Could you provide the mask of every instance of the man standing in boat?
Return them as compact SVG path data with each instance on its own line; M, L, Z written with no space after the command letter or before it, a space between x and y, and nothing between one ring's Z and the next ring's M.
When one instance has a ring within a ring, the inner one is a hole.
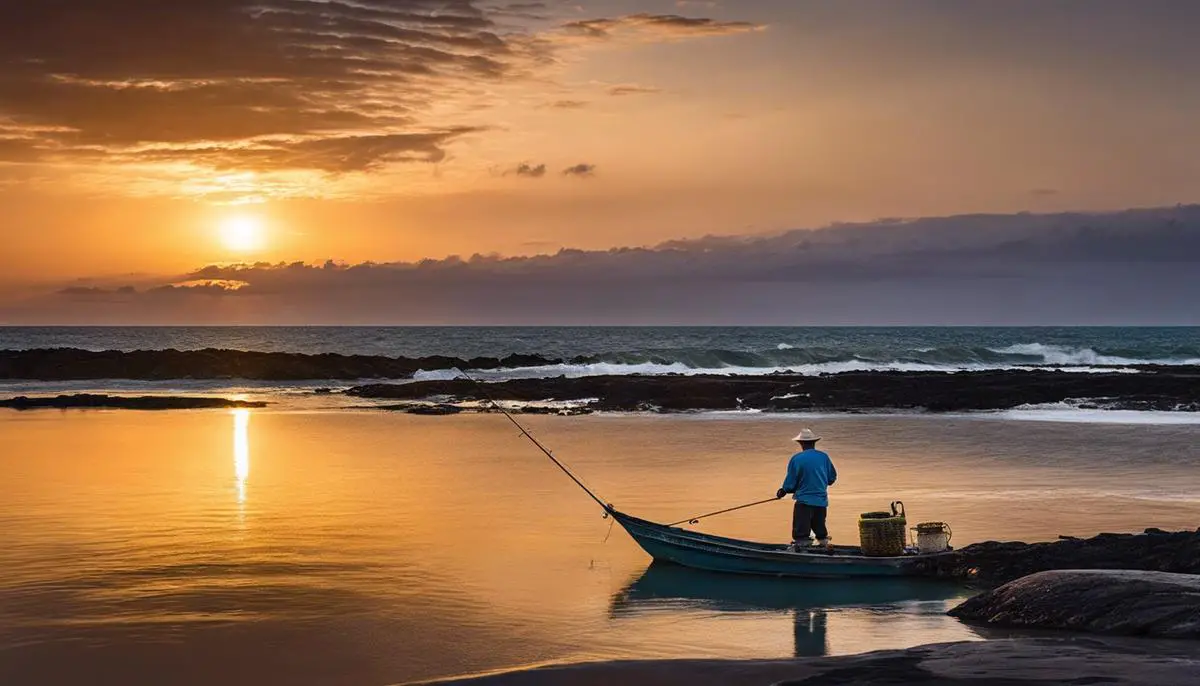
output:
M837 472L829 456L824 452L816 449L816 443L821 439L811 429L805 428L793 440L800 444L801 450L790 458L784 483L775 496L779 499L791 492L795 501L793 513L792 533L793 549L806 545L821 545L830 548L831 542L827 527L828 487L836 482ZM814 544L810 538L810 532L816 535L817 540Z

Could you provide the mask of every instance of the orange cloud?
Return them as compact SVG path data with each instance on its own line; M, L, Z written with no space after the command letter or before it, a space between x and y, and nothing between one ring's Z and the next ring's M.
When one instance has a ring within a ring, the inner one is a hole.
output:
M0 84L0 164L53 166L78 177L124 174L112 187L159 194L166 188L196 187L196 180L232 171L268 174L266 194L308 192L316 184L313 178L287 178L283 173L344 174L381 171L404 163L447 161L449 147L466 133L493 131L484 113L495 99L496 86L544 77L565 45L545 40L538 28L549 28L545 3L490 4L474 0L373 0L369 2L286 0L110 0L61 0L54 2L4 3L0 8L0 62L6 65ZM750 30L751 24L643 14L575 23L581 31L605 34L629 29L662 37L700 36ZM587 103L562 99L551 106L576 110Z
M642 86L634 84L624 84L610 87L607 92L611 96L619 97L624 96L644 94L653 94L661 92L661 89L654 87Z
M653 39L673 39L728 35L763 30L765 25L739 21L720 21L709 18L698 18L670 15L640 13L621 17L579 20L565 24L563 28L573 35L597 39L607 39L625 33Z

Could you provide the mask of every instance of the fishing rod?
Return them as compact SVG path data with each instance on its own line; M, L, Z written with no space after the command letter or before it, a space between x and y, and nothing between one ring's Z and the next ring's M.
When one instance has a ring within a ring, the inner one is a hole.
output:
M730 512L747 508L754 506L776 501L778 498L772 498L766 499L705 514L683 520L666 525L669 526L675 526L686 523L689 524L696 524L702 519Z
M475 384L480 394L491 406L502 414L534 445L593 500L604 509L606 518L614 509L612 505L606 503L581 481L570 469L554 456L552 452L541 443L501 405L487 392L484 384L461 369L456 369L464 378ZM696 524L702 519L775 501L779 498L770 498L693 517L667 525L674 526L685 523Z
M486 391L484 384L460 369L456 369L462 376L476 385L481 396L506 417L512 424L518 428L522 435L530 441L593 500L605 510L606 515L613 510L612 505L605 503L577 477L573 473L570 469L554 456L552 452L542 444Z

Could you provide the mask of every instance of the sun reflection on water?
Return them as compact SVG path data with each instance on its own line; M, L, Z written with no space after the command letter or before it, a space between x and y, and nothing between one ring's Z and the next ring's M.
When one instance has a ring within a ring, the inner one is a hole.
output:
M247 409L236 409L232 411L234 419L234 428L233 447L235 474L237 482L238 498L239 504L244 504L246 493L245 488L250 469L250 453L248 429L251 412Z

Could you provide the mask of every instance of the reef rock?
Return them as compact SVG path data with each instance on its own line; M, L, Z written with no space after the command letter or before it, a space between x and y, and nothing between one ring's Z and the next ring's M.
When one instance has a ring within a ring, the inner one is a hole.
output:
M1137 373L1073 373L1048 370L1007 370L972 372L863 372L808 376L787 373L762 376L708 375L682 376L674 375L642 376L636 375L515 379L482 387L466 379L421 381L402 385L377 384L354 387L346 392L357 397L402 400L418 400L444 396L460 400L483 400L485 396L520 401L596 399L592 407L598 411L644 411L673 412L751 409L774 412L911 410L938 412L1012 409L1021 406L1093 399L1092 405L1106 409L1200 411L1200 368L1180 368L1171 370L1148 370Z
M1200 576L1160 572L1125 570L1058 570L1038 573L1024 577L972 598L950 611L953 616L1000 626L1073 630L1096 633L1172 638L1200 638Z

